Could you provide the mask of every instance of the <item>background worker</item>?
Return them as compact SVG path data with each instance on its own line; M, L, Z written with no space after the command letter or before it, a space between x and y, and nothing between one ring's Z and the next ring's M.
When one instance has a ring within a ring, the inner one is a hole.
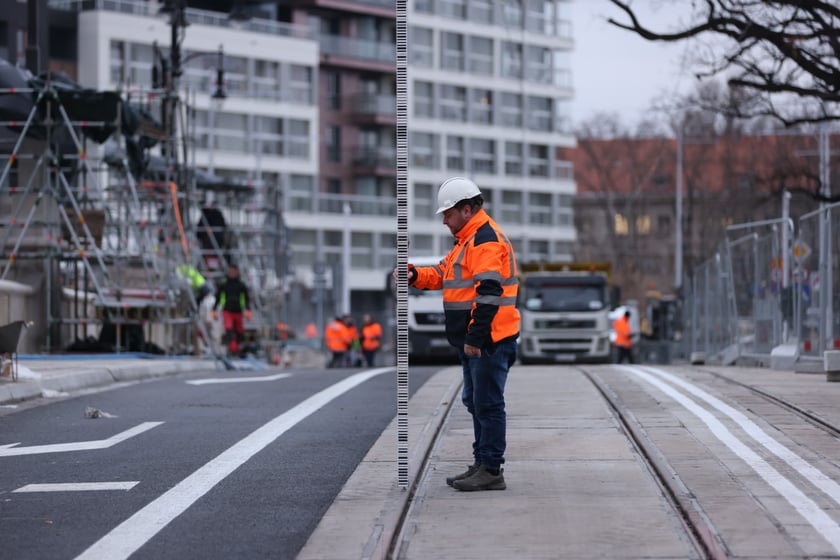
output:
M217 309L221 306L224 332L224 340L231 355L239 355L244 338L244 329L243 314L245 319L250 320L252 315L250 309L248 292L247 287L239 276L239 269L234 263L228 267L226 280L219 286L219 296L216 301L213 312L213 318L217 319Z
M329 361L327 367L331 368L342 367L345 365L345 358L350 346L349 341L349 334L346 325L340 316L336 316L325 328L324 340L328 350L332 353Z
M345 367L360 367L362 362L361 351L361 345L359 331L354 320L350 314L343 315L343 321L346 327L346 332L348 343L348 349L345 355Z
M368 367L374 367L375 356L381 345L382 329L380 324L374 320L370 314L363 315L363 322L361 334L362 339L361 344L365 360Z
M443 221L457 242L439 265L427 267L408 267L408 283L419 289L442 289L447 339L457 349L462 362L463 380L462 401L473 418L474 438L473 447L474 463L464 472L448 478L446 483L461 491L490 490L504 490L506 486L502 468L506 446L506 417L504 391L509 369L516 360L520 317L515 305L518 289L518 271L512 245L508 237L482 207L484 200L478 187L471 179L457 177L446 180L439 188L437 213L443 215Z
M627 309L623 315L613 321L613 327L615 334L615 345L617 349L617 363L623 363L624 359L627 359L628 363L634 363L632 348L633 343L632 336L632 330L630 322L631 313Z

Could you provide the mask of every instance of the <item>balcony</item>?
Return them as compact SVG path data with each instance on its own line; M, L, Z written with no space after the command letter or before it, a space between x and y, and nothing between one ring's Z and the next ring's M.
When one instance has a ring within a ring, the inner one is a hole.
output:
M394 0L295 0L294 5L298 7L309 8L326 8L339 11L396 18L396 8Z
M396 98L392 95L361 93L360 94L352 95L350 99L350 105L353 115L355 124L379 124L396 125Z
M396 51L394 43L361 39L336 35L322 34L319 39L323 64L328 64L354 68L362 70L371 70L391 73L395 71L396 61Z
M350 155L353 166L353 175L365 175L396 176L396 150L391 147L359 147L350 150Z
M364 216L393 218L396 214L396 199L392 196L379 196L340 194L317 193L313 196L293 193L289 198L286 212L306 214L328 214L343 215L345 203L350 205L351 213L355 216Z

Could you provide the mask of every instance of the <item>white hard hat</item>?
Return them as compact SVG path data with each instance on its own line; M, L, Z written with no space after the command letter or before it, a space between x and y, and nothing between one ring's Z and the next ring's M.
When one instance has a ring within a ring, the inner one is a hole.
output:
M470 199L481 194L481 192L478 187L472 180L462 177L452 177L443 182L439 188L438 197L438 208L435 214L439 214L455 206L458 202Z

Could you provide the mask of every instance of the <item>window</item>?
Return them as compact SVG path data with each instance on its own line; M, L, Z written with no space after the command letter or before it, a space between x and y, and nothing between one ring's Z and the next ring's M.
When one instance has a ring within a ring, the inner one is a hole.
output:
M620 236L627 236L629 233L629 224L627 219L621 213L616 213L614 217L614 231L615 235Z
M506 190L502 191L501 202L501 223L522 223L522 193L519 191L510 191Z
M313 68L309 66L296 65L292 64L291 68L290 93L291 97L290 101L311 105L314 99L313 76Z
M528 119L527 128L531 130L546 131L551 131L552 127L552 99L547 97L528 96L528 103L529 107L528 114Z
M525 61L525 78L526 80L542 84L553 84L552 59L552 54L550 49L543 47L528 46L526 50Z
M515 127L520 127L522 124L522 96L518 94L503 92L501 95L500 119L502 126Z
M314 209L314 194L313 190L314 182L312 176L300 175L292 175L289 180L289 208L294 211L312 212Z
M671 229L671 217L668 215L659 215L657 218L657 232L660 234L665 234L670 233Z
M287 123L288 128L286 157L307 159L309 156L309 145L310 141L309 122L305 120L295 119L289 119Z
M492 124L492 91L488 89L475 89L471 92L470 115L470 122L485 124Z
M433 84L429 82L414 81L414 111L415 117L425 117L432 118L434 114Z
M326 132L326 160L332 162L341 162L341 130L339 126L328 126Z
M551 205L551 193L538 193L532 192L528 194L527 210L528 216L527 223L547 226L551 225L552 210ZM549 250L546 244L545 251Z
M469 40L469 50L467 54L467 71L474 74L489 75L493 75L493 41L488 38L472 36Z
M442 44L441 53L441 68L445 70L460 71L464 71L464 37L462 34L446 32L441 32L441 39Z
M525 5L525 29L537 33L551 35L555 34L555 19L556 17L554 4L554 0L526 0Z
M419 27L411 27L411 33L410 52L412 64L423 67L433 67L433 55L434 51L433 42L433 30Z
M458 86L444 84L440 86L440 102L441 118L447 120L459 121L460 122L466 121L466 88Z
M254 129L251 138L254 143L254 151L262 154L273 155L283 155L284 151L283 142L283 121L279 118L254 116Z
M325 81L327 106L331 109L338 110L341 108L341 98L340 77L339 73L330 71L325 74Z
M122 84L125 80L125 43L121 41L112 41L110 45L110 79L113 84ZM5 30L5 23L0 21L0 58L8 59L8 53L3 41L5 37L4 28Z
M436 200L436 192L433 185L428 183L415 183L413 200L414 204L414 213L415 217L424 219L433 217L436 207L433 208L433 205Z
M528 176L535 177L549 177L549 147L545 145L528 145Z
M520 0L503 0L502 10L503 17L503 21L506 27L521 27L523 22L523 12L520 4Z
M637 216L635 222L635 230L637 234L642 235L649 235L651 231L651 219L649 215L644 215L640 216Z
M216 114L216 129L214 132L216 147L222 150L243 153L247 153L251 150L248 145L247 122L247 116L239 113L230 113L224 112Z
M356 231L351 233L351 267L359 269L370 269L374 268L373 257L373 233Z
M450 170L465 170L464 159L464 138L459 136L448 136L446 144L446 168Z
M469 20L474 23L493 23L493 5L490 0L469 0L468 10Z
M440 15L451 18L463 20L466 19L466 0L438 0Z
M268 99L278 99L280 96L279 63L271 61L259 60L255 60L251 80L253 95L259 98Z
M435 157L437 140L437 136L431 133L413 132L411 136L410 146L411 156L411 164L421 168L432 169L437 168L437 158Z
M495 174L495 164L496 160L495 147L495 140L480 138L472 138L470 144L471 169L474 173Z
M505 167L505 175L521 176L523 172L523 167L522 163L523 155L523 144L519 142L505 142L505 157L504 161Z
M517 79L521 79L523 75L522 45L517 43L502 42L502 63L501 74L503 78Z

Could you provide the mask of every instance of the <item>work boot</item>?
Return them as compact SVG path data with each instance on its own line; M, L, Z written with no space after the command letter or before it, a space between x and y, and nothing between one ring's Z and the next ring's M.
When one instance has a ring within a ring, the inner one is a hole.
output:
M447 485L452 486L455 481L464 479L468 477L473 475L479 468L479 464L474 464L468 466L466 471L451 477L447 477L446 480Z
M499 468L499 474L492 474L486 467L482 465L470 476L453 482L452 486L457 489L463 491L500 490L505 490L506 486L503 475L503 469Z

